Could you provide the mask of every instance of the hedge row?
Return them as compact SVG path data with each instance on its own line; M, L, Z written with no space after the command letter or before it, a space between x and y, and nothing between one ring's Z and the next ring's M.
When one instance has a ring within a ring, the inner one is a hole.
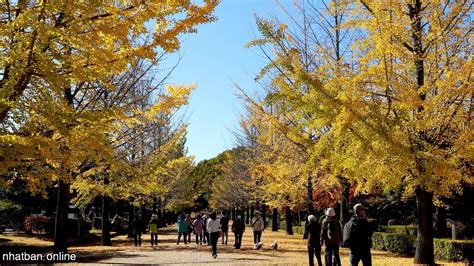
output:
M444 261L474 261L474 241L441 239L434 239L434 252L437 259ZM379 232L375 232L372 238L374 249L388 251L402 255L412 256L415 254L416 244L416 237L412 235Z
M382 227L382 231L385 232L389 233L402 234L414 236L418 235L417 234L417 226L415 225L388 225L390 226L386 226Z

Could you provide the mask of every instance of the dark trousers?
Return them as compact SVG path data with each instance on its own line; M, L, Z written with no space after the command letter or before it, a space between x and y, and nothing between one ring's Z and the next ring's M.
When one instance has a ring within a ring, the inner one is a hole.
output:
M235 239L235 243L234 245L236 249L240 249L242 241L243 233L241 232L234 232Z
M220 233L218 232L213 232L211 233L210 234L210 241L211 245L212 255L217 255L217 244Z
M178 244L180 243L181 236L183 236L184 242L186 245L187 243L187 233L183 233L179 232L178 235L177 245Z
M206 243L208 244L206 245L210 245L210 240L209 233L206 231L204 231L203 236L204 237L203 242Z
M333 255L335 259L335 263L334 265L336 265L340 266L341 264L339 253L339 244L326 244L325 256L325 260L326 266L333 266L333 257Z
M202 246L203 240L203 234L201 233L197 233L195 234L196 236L196 244L201 244Z
M191 238L193 230L192 229L188 229L187 236L188 238L187 242L190 243L191 243Z
M256 244L260 243L261 239L262 231L253 231L254 239L254 244Z
M361 260L364 266L372 266L371 255L370 249L362 250L355 250L351 249L349 252L350 260L350 265L353 266L357 266Z
M322 266L321 253L321 246L318 244L312 244L308 243L308 248L309 264L310 266L314 266L314 257L316 256L318 263L319 266Z
M154 246L152 245L157 245L158 243L158 237L157 233L151 233L151 245Z
M222 229L222 244L223 244L227 245L228 239L228 229Z
M141 233L134 233L134 245L137 246L141 246Z

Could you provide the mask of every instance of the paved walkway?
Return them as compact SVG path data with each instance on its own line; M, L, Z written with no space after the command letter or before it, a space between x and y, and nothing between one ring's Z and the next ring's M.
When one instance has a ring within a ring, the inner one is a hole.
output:
M142 248L136 249L133 245L133 241L127 240L125 236L119 236L113 239L113 247L87 246L70 248L70 252L76 253L79 262L90 262L111 264L145 264L178 265L188 264L201 265L213 264L218 265L265 265L272 264L295 265L303 265L307 264L306 244L300 235L288 236L283 232L277 232L265 231L262 236L263 248L257 251L253 250L252 233L248 228L244 235L242 250L235 250L233 246L234 237L231 235L227 246L221 244L219 239L217 259L212 259L209 246L198 246L194 243L176 245L176 234L174 228L161 229L159 236L159 243L157 248L153 249L149 242L150 236L144 234ZM412 265L413 258L401 258L385 252L374 252L374 265ZM349 263L346 249L341 249L343 266ZM278 241L279 248L276 252L269 247L273 241Z

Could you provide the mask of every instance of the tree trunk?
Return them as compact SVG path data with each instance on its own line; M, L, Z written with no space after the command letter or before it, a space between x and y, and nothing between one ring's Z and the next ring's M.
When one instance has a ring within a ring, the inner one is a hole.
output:
M245 218L246 224L250 224L250 214L249 207L247 207L246 209L246 213L245 217L246 216Z
M236 208L232 208L231 211L231 216L232 220L235 220L236 218Z
M415 257L414 264L421 264L434 265L433 233L433 217L432 219L433 210L432 212L433 205L432 201L433 195L432 193L428 192L423 188L418 188L416 191L417 213L418 224L417 231L417 239Z
M446 215L446 211L444 208L440 207L436 207L437 212L436 213L436 231L435 237L438 238L446 238L447 236L447 228Z
M104 246L112 246L110 232L110 227L111 227L109 218L110 208L110 197L103 195L102 198L102 213L101 234L101 245Z
M250 215L251 217L249 218L253 218L254 216L255 210L253 206L250 208Z
M272 231L278 231L279 227L278 229L278 209L274 207L272 211Z
M58 192L56 210L55 223L54 246L54 252L56 253L63 252L67 252L67 237L65 229L67 221L68 206L69 200L69 185L61 180L59 181Z
M343 186L343 190L342 197L340 203L340 221L344 224L348 222L350 218L349 207L349 194L350 186L346 183L344 183Z
M157 208L157 198L156 196L154 197L153 198L152 213L155 214L156 214Z
M264 223L264 227L266 230L266 205L264 204L261 205L262 212L262 216Z
M133 238L133 230L132 226L134 214L134 207L131 203L129 206L128 224L127 235L128 238Z
M312 175L310 174L308 174L307 187L307 205L308 211L312 213L314 210L314 205L313 192L313 188Z
M145 224L147 220L146 208L145 204L142 204L140 208L141 216L141 220L143 224ZM142 234L145 234L146 233L146 229L145 226L142 226Z
M285 214L286 226L286 230L288 235L293 235L292 224L292 214L290 209L287 205L285 208Z

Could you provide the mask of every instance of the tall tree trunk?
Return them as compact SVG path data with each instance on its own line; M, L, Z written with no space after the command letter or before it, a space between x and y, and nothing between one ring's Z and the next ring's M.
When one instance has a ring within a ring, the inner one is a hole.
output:
M340 221L344 224L348 222L350 218L349 207L349 193L350 187L348 183L347 185L347 181L345 181L342 186L343 188L342 195L340 203Z
M129 207L128 224L127 235L128 238L132 238L133 236L133 230L132 226L134 214L134 208L133 204L129 203L130 204Z
M434 265L434 259L433 236L433 220L432 216L433 212L432 210L433 206L432 200L433 198L433 194L420 187L416 191L417 213L418 224L417 231L417 239L415 257L415 264L423 264Z
M292 215L291 210L287 205L285 208L285 214L286 226L286 230L288 235L293 235L292 222Z
M278 231L279 227L278 229L278 210L275 206L272 211L272 231Z
M143 202L140 208L141 216L142 225L143 224L145 224L147 220L147 218L146 207L144 203ZM146 232L146 230L145 226L142 226L142 233L145 234Z
M157 208L157 201L158 201L156 196L153 197L152 213L155 214L156 214Z
M266 230L266 206L267 205L263 204L261 206L262 213L262 217L264 222L264 227Z
M313 213L314 209L313 188L312 175L310 174L308 174L307 187L307 207L309 212L312 213Z
M253 218L254 217L255 209L253 206L250 208L250 215L251 217L249 218Z
M446 215L446 211L444 208L440 207L436 207L437 212L436 213L436 231L435 237L440 238L446 238L447 236L447 228Z
M111 227L109 218L110 208L110 197L103 195L102 198L102 213L101 234L101 245L104 246L112 246L110 232L110 227Z
M67 237L65 229L67 221L67 217L69 200L69 184L64 182L61 180L59 181L58 192L56 210L55 223L54 246L54 252L56 253L63 252L67 252Z
M250 224L250 214L249 207L247 207L246 209L246 213L245 217L246 216L245 218L246 224Z

